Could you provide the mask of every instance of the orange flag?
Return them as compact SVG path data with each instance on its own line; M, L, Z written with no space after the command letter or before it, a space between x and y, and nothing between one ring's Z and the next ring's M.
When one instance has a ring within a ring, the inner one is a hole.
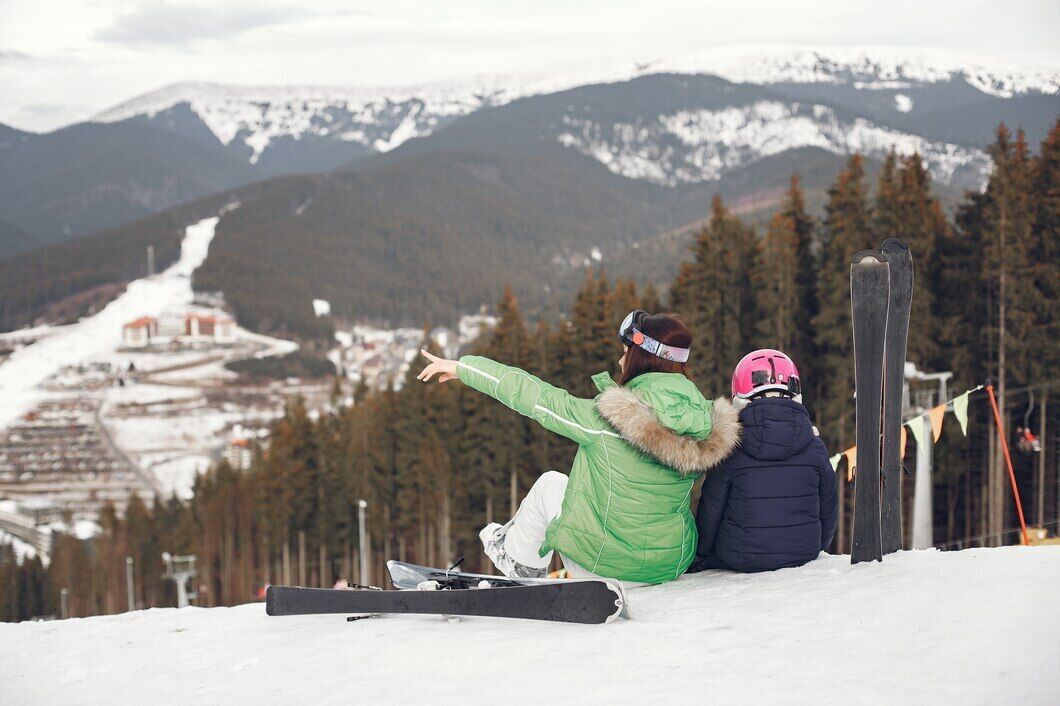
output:
M856 461L856 446L854 446L844 452L847 462L847 478L848 482L852 481L855 475Z
M940 437L942 429L944 416L946 409L946 404L943 404L929 410L928 414L930 419L934 441L937 442Z
M900 440L900 459L904 459L906 454L907 446L907 441L908 433L907 429L904 425L901 427Z

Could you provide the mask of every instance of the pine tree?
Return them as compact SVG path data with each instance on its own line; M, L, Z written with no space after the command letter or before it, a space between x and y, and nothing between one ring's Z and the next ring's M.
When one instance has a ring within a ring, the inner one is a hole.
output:
M900 213L901 209L901 178L898 172L898 158L893 146L886 155L880 172L878 176L873 214L873 240L880 245L886 238L897 237L902 238Z
M611 310L609 319L616 331L618 325L629 312L642 307L636 291L636 285L630 280L620 280L616 281L613 291L610 296ZM659 313L656 311L649 311L649 313Z
M799 368L804 380L812 380L815 376L815 349L813 319L818 310L816 283L819 266L816 238L816 223L806 210L804 195L798 173L792 175L783 208L780 213L790 221L795 237L795 259L793 265L795 272L795 285L792 339L788 352ZM760 316L768 316L768 312L759 307Z
M1028 378L1035 381L1044 381L1052 377L1060 362L1060 266L1060 117L1056 122L1042 143L1039 156L1034 160L1033 190L1036 208L1032 227L1033 241L1030 255L1033 286L1032 298L1034 305L1034 337L1037 342L1030 347L1038 352L1029 359Z
M939 330L934 295L938 289L941 272L939 259L936 255L939 241L946 236L949 228L939 202L931 193L930 175L918 153L904 158L898 178L898 186L895 234L910 246L916 269L911 307L908 357L923 369L932 369L946 364L941 358L937 339Z
M574 394L584 397L591 397L595 392L590 378L593 374L603 371L612 371L621 353L616 335L618 321L614 321L611 288L604 273L600 271L596 276L590 271L576 296L570 323L569 347L564 363L574 377L569 390Z
M20 568L13 549L10 544L2 543L0 547L0 622L16 622L22 619L20 613L22 583L20 579Z
M797 273L798 267L797 249L799 244L794 221L784 213L776 213L770 223L765 238L761 241L759 254L756 259L752 280L755 284L756 306L760 312L756 322L756 347L768 347L786 351L797 360L794 351L797 324L796 313L799 308Z
M755 243L754 233L726 208L721 198L716 196L712 203L712 214L706 227L701 231L692 247L693 260L682 264L670 294L671 306L688 321L693 333L693 354L689 361L698 383L708 396L713 396L726 389L732 368L752 343L755 318L750 279Z
M830 448L845 448L852 439L853 415L852 395L854 391L849 269L850 259L861 250L871 248L873 233L864 185L864 169L862 156L855 154L848 161L847 166L828 191L828 201L823 225L822 262L817 284L818 312L813 323L816 334L816 401L819 425Z
M1028 147L1021 130L1014 143L1006 126L1002 123L997 132L997 140L989 149L995 167L986 190L982 222L984 233L983 269L981 275L992 303L989 321L996 343L996 357L992 360L997 382L997 394L1003 429L1007 430L1007 388L1009 381L1027 382L1028 358L1033 355L1028 345L1034 342L1033 280L1030 256L1033 245L1032 173ZM992 471L989 475L989 533L999 542L1006 523L1004 467L999 449L995 449Z
M653 283L649 282L642 291L640 299L639 308L651 313L659 313L665 310L664 304L658 291Z

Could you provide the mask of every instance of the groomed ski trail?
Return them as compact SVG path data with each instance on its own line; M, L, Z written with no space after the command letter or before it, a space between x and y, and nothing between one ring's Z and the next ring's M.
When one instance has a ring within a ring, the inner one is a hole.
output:
M0 430L31 409L46 395L38 386L66 366L78 364L117 349L121 345L122 325L139 316L157 316L167 309L191 304L193 297L190 277L205 260L220 217L214 216L187 226L178 261L156 276L130 282L124 292L99 312L72 325L61 327L52 335L17 351L0 366Z

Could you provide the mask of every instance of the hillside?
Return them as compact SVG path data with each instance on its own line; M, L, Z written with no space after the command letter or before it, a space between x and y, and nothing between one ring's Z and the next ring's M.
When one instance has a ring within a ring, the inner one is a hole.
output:
M12 131L0 133L0 216L31 236L13 244L0 241L0 256L67 240L72 237L111 228L251 180L254 172L242 161L211 148L209 144L133 121L116 124L79 124L44 135Z
M800 172L810 206L818 205L847 155L856 150L868 156L870 173L888 150L922 154L944 205L953 206L965 189L982 186L990 167L984 144L966 144L964 138L992 130L998 113L1011 123L1055 113L1045 101L1057 101L1018 83L973 84L965 74L929 81L910 69L878 67L879 77L900 76L879 88L856 88L868 70L831 67L828 81L778 69L769 84L738 83L717 76L659 73L521 98L433 122L424 137L413 129L375 155L334 149L331 160L346 160L335 172L283 176L252 183L113 230L0 261L0 326L8 328L38 321L69 318L102 299L90 293L102 286L119 286L142 272L146 245L154 243L157 257L168 258L180 228L235 200L244 206L220 221L216 243L194 283L197 289L224 291L242 321L256 330L306 339L328 337L331 324L314 317L311 299L327 299L340 318L419 326L428 321L441 324L495 300L505 283L511 283L530 317L564 303L589 264L602 263L612 274L665 283L686 251L689 233L706 214L713 194L720 194L751 221L760 221L777 202L792 172ZM210 92L182 109L163 100L133 104L92 128L153 130L166 121L172 139L235 145L242 93L221 102ZM897 128L895 116L922 115L928 116L963 111L953 143ZM913 102L882 104L874 98L900 84ZM284 118L268 130L305 118L289 95ZM310 126L300 124L299 144L315 144ZM455 112L454 94L443 94L450 102L422 104ZM859 113L850 90L867 99ZM264 146L287 138L271 132ZM834 99L834 104L804 102L809 98ZM1021 112L1031 103L1039 113Z
M8 667L0 695L8 703L106 703L115 700L156 703L292 701L417 703L439 694L477 701L499 696L511 702L557 697L572 703L919 703L1052 703L1060 686L1060 619L1060 547L1010 548L950 552L901 552L880 563L851 566L847 556L825 556L804 567L754 575L713 572L687 576L671 584L628 591L633 619L597 627L469 618L446 620L430 616L391 616L349 624L340 616L267 617L261 603L227 608L154 609L111 616L43 623L0 624L0 661Z
M11 330L37 319L50 322L73 321L83 315L96 311L120 293L125 284L147 274L147 245L153 245L156 271L162 270L178 258L185 227L203 218L214 215L231 200L229 194L219 194L183 207L109 231L79 238L0 260L0 330Z
M10 222L0 220L0 253L10 253L17 252L24 249L30 249L39 245L35 239L29 236ZM4 257L0 254L0 258Z
M711 75L653 74L621 82L583 86L552 94L518 100L499 108L476 112L423 140L412 141L394 151L393 155L436 149L440 146L539 150L555 144L600 163L615 174L668 187L718 182L734 171L794 149L815 148L841 156L856 151L878 160L893 147L903 154L920 153L937 181L958 188L981 188L990 165L982 147L997 124L987 125L970 116L966 121L979 122L987 137L982 144L969 145L947 142L900 130L865 111L792 99L781 86L735 83ZM1009 120L1023 124L1017 111L1008 111ZM1050 126L1053 114L1049 111L1042 122Z
M671 189L614 175L601 166L557 147L534 154L450 150L398 156L351 172L281 177L234 190L110 231L0 261L0 328L14 328L38 320L68 320L105 301L87 295L106 284L122 285L145 272L147 244L153 244L159 268L171 261L184 225L213 214L226 203L239 201L243 207L222 217L210 255L194 280L197 290L224 291L242 323L258 331L310 338L328 335L329 325L314 316L312 298L327 299L339 317L418 326L429 320L441 325L494 300L509 282L531 316L568 301L596 247L606 267L641 281L666 281L685 251L688 233L657 237L704 217L714 190L756 206L755 193L766 207L777 199L792 170L815 163L823 181L811 186L819 191L839 168L840 157L814 150L788 153L736 171L724 183Z

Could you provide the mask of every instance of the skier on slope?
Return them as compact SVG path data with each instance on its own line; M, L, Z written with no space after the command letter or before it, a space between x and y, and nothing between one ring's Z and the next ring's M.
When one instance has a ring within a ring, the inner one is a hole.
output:
M777 350L765 349L749 353L737 365L732 378L732 394L743 429L740 447L706 477L697 511L698 542L697 555L690 571L718 568L752 572L799 566L812 560L830 545L836 529L838 512L836 474L829 461L827 450L802 403L801 380L797 369L789 357Z
M454 362L422 352L431 361L417 377L425 382L438 374L440 383L456 378L580 445L569 475L550 471L539 477L508 524L491 523L479 533L486 553L501 572L510 577L544 577L554 551L559 551L567 572L575 578L600 576L632 582L659 583L677 578L687 569L695 554L696 532L688 501L697 475L729 456L739 439L736 409L725 398L707 401L688 377L686 363L693 337L681 318L666 314L651 315L639 310L630 313L620 326L619 337L624 346L617 383L606 372L592 376L600 393L593 399L580 399L523 371L483 357L465 356Z

